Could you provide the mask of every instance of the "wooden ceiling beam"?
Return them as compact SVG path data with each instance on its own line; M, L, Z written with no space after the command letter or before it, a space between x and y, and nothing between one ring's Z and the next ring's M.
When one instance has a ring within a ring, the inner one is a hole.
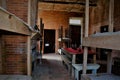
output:
M49 3L60 4L79 4L85 6L85 2L71 2L59 1L51 1L43 0L39 0L39 2ZM98 5L94 3L90 3L89 6L96 6Z

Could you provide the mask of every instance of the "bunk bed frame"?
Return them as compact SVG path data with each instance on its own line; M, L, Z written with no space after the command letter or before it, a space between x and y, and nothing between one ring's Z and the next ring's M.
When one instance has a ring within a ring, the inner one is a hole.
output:
M120 40L120 32L109 32L105 33L98 33L86 38L83 38L83 46L95 47L100 48L105 48L115 50L120 50L120 44L119 46ZM85 74L82 75L81 80L119 80L120 78L120 76L113 75L111 72L112 68L112 61L111 54L112 53L108 52L107 61L107 73L105 74L106 73L94 75L90 74L85 75Z
M4 9L5 8L0 7L0 31L2 31L2 32L7 34L8 35L10 33L14 34L18 34L27 36L28 44L27 45L28 49L27 47L27 54L26 52L27 56L27 64L26 62L27 68L27 75L30 75L31 74L31 70L29 69L31 69L30 54L29 55L30 51L30 37L33 31L34 32L35 32L31 26L30 26L25 22L13 14ZM5 76L6 78L6 75L0 75L0 80L1 78L1 77Z
M87 57L88 47L103 48L115 50L120 50L120 44L119 46L120 40L120 32L113 32L113 28L114 20L113 22L114 14L113 15L114 7L114 0L110 0L109 5L110 3L109 8L109 32L105 33L100 33L94 34L90 36L88 36L88 32L89 28L88 30L89 22L89 0L86 0L86 4L85 9L86 10L85 15L85 36L82 41L83 41L82 44L83 47L84 45L84 53L83 68L83 74L81 76L81 80L120 80L120 76L113 75L111 72L112 68L112 59L111 52L108 52L107 59L107 73L103 74L105 73L98 74L96 75L90 74L86 74L87 64Z

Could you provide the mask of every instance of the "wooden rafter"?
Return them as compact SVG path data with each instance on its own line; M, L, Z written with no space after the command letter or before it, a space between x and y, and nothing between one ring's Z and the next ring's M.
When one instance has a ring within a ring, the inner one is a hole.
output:
M49 3L60 4L79 4L85 6L85 2L70 2L60 1L56 1L44 0L39 0L39 2ZM90 3L89 6L97 6L97 4L95 3Z

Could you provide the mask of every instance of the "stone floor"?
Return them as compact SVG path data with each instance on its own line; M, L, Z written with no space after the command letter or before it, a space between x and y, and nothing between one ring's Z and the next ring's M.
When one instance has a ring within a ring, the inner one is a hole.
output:
M21 75L0 75L0 80L31 80L31 76Z
M70 76L66 68L64 67L66 66L63 66L60 55L59 54L55 54L54 52L54 54L50 53L48 54L44 54L43 56L42 63L37 65L34 70L32 76L32 80L71 80Z
M112 74L101 74L103 73L96 75L97 76L93 75L88 75L91 80L120 80L120 76Z

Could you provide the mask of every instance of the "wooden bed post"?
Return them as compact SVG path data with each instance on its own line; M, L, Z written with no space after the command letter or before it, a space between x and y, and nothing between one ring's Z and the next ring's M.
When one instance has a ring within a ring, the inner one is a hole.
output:
M0 4L5 10L6 8L6 0L1 0L0 3L2 4Z
M29 75L30 77L31 73L31 56L30 53L31 55L30 50L30 38L31 40L30 36L28 36L27 41L27 75ZM31 0L28 0L28 23L30 27L31 23L31 15L30 17L31 13Z
M109 32L113 32L114 24L114 0L110 0L109 5Z
M95 65L96 61L96 52L93 56L93 62Z
M28 36L27 41L27 75L30 76L31 74L31 57L30 44L30 38L31 40L30 36Z
M81 43L82 45L83 33L83 18L81 18ZM80 47L82 48L81 44Z
M89 21L89 0L86 0L85 11L85 37L88 37L88 33ZM87 64L87 59L88 51L88 47L84 47L84 51L83 60L83 74L86 74Z
M110 0L109 5L109 32L113 32L114 22L114 0ZM108 53L107 58L107 73L110 74L111 74L112 66L112 53L110 53L112 52Z
M28 23L30 27L31 24L31 0L28 0Z

